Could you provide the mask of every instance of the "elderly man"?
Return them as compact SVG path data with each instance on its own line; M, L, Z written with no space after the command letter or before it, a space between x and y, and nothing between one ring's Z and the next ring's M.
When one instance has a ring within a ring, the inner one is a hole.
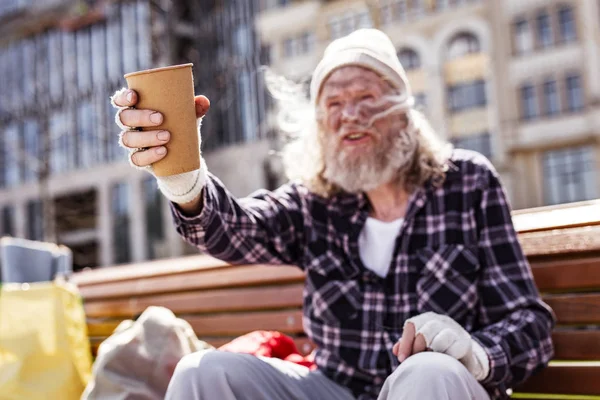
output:
M297 399L390 399L506 399L508 390L545 365L554 353L550 336L554 321L552 311L541 301L512 224L509 206L498 175L487 159L477 153L453 149L438 140L421 114L414 110L410 87L391 40L379 30L359 30L330 44L312 77L310 102L313 112L298 142L300 151L287 162L291 176L298 178L275 191L260 191L248 198L235 199L202 162L200 170L158 180L159 189L171 201L176 228L185 239L214 256L232 263L294 264L306 271L304 298L304 330L316 345L314 371L285 361L213 351L186 356L177 367L166 396L170 399ZM118 123L126 129L121 138L133 165L151 170L151 164L165 156L169 132L131 131L127 128L159 126L163 115L152 110L134 110L138 94L125 88L113 96ZM204 96L196 97L197 117L202 117L210 105Z

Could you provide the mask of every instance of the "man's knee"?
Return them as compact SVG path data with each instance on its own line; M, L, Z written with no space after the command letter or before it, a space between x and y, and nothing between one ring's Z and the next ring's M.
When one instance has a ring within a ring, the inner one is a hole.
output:
M414 355L405 360L387 379L379 399L389 400L422 399L454 399L471 398L467 381L470 379L470 374L460 362L445 354L430 352L425 352Z
M230 384L236 383L230 378L236 376L244 376L247 374L240 374L240 369L246 363L240 363L240 358L246 355L225 352L214 350L206 350L184 356L179 362L176 367L171 382L174 385L182 385L190 388L195 386L200 387L213 386L226 380Z
M434 380L449 380L462 378L468 372L464 366L456 359L445 354L433 352L423 352L410 357L400 365L392 375L399 375L407 379L413 379L416 377L419 379L425 379L430 382Z

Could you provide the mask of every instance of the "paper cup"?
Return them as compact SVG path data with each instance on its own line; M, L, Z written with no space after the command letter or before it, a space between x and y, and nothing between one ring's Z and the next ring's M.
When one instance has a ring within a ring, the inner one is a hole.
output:
M165 130L171 133L170 139L166 146L167 154L163 159L153 164L153 171L156 176L168 176L192 171L200 168L200 158L194 98L194 89L192 69L193 64L184 64L135 72L124 75L129 88L135 90L138 95L137 109L147 109L160 112L163 116L163 123L159 126L141 129L145 131L152 130Z

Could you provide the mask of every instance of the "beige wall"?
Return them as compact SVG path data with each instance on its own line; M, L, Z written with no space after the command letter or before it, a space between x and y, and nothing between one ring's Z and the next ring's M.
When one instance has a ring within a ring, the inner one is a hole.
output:
M276 44L282 40L287 26L298 24L317 33L318 44L312 53L293 59L273 58L273 64L280 73L291 73L295 76L309 76L329 41L327 27L328 18L350 9L370 9L374 25L387 32L398 49L405 46L415 49L421 55L422 69L407 72L415 93L425 92L427 96L427 114L434 128L441 137L460 136L487 130L492 134L493 162L503 178L514 208L540 206L544 204L541 160L545 150L584 144L597 146L597 163L600 163L600 14L598 0L483 0L441 12L432 12L423 17L406 22L394 22L386 26L379 26L381 0L347 1L300 2L283 12L271 11L269 16L259 17L257 26L268 33L268 42ZM520 121L518 88L527 81L540 85L547 76L556 75L560 79L570 71L581 71L587 108L583 112L569 115L565 113L551 118L539 118L530 122ZM546 9L550 11L554 31L559 32L556 12L562 4L570 4L576 7L577 42L566 45L559 45L525 55L515 55L513 49L513 23L517 17L527 17L532 21L540 10ZM446 84L475 79L481 77L487 81L488 106L451 115L446 110ZM449 38L462 30L470 31L479 38L484 52L456 61L445 62L445 51ZM270 19L278 22L269 29ZM425 2L431 6L435 2ZM273 27L283 27L281 31Z

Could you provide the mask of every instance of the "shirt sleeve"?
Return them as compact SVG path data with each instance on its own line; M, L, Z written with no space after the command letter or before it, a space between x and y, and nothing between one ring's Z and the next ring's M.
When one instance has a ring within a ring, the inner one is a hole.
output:
M300 244L303 240L304 223L302 209L302 199L297 185L285 185L273 192L262 190L246 198L236 199L217 178L209 173L207 182L202 192L202 210L197 216L186 216L176 204L171 203L171 210L178 233L189 243L196 246L202 251L224 261L235 264L254 264L258 263L302 265L300 258Z
M481 200L476 212L479 236L479 258L482 269L479 291L480 295L479 326L483 328L473 333L473 337L482 345L488 354L490 362L490 372L487 378L480 383L489 388L510 388L524 381L533 373L546 365L553 356L553 346L550 333L556 321L553 312L541 299L533 278L531 269L522 249L512 222L511 211L503 187L495 170L491 165L486 169L482 183Z

